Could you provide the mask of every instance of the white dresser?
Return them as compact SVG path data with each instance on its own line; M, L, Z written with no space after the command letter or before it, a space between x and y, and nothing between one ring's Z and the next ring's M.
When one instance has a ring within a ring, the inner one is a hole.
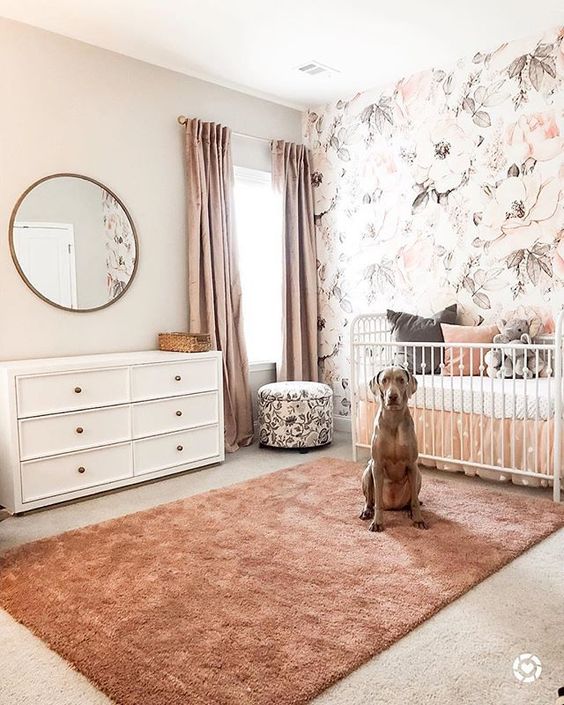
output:
M149 351L0 363L0 505L16 513L224 461L222 380L222 358L219 352L186 354Z

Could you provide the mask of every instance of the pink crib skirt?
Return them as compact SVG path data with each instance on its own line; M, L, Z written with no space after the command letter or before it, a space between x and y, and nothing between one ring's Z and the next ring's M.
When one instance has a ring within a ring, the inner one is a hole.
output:
M421 408L411 409L417 434L420 456L439 456L441 460L420 457L420 464L450 471L463 472L470 476L477 475L481 477L530 486L548 486L551 482L545 478L524 477L507 471L502 473L474 466L474 463L507 466L520 470L552 475L554 457L553 444L554 420L497 418L464 412L455 412ZM357 442L369 445L372 433L373 419L378 407L373 402L359 401L357 408ZM449 458L460 460L462 464L449 462ZM564 450L561 449L562 467L564 467Z

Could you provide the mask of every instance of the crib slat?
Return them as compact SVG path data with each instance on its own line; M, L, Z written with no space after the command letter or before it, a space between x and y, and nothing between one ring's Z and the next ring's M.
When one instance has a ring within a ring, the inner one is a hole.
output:
M560 502L562 449L561 447L562 425L563 421L562 416L562 411L564 391L563 377L563 357L564 353L562 340L564 320L564 307L557 318L555 333L555 394L554 417L554 440L553 445L554 451L553 474L554 472L553 487L553 500Z
M350 391L351 405L350 409L351 419L352 453L353 461L357 462L358 458L357 416L358 410L357 387L358 348L355 344L355 332L353 328L351 332L351 351L350 355L351 365L350 381L351 385Z
M436 455L436 433L435 410L435 378L436 360L435 356L436 352L436 348L432 347L431 350L431 369L430 371L432 399L431 404L431 421L432 447L433 455ZM425 406L425 420L427 417L427 402L425 397L424 408ZM425 393L426 391L426 384L425 386Z
M484 430L483 426L485 409L484 408L484 394L483 390L484 388L483 384L484 370L484 349L482 346L480 349L480 397L481 403L480 426L480 462L483 463L484 461L484 454L483 450L484 440Z
M539 378L537 374L536 385L536 393L535 416L535 429L534 438L535 442L534 447L535 467L538 468L539 464L539 407L540 403L539 392ZM537 348L536 353L536 358L537 366L538 368L539 356L539 352Z
M470 413L468 426L467 430L463 431L463 440L467 434L469 446L469 460L473 459L475 453L474 442L473 444L474 436L473 430L474 422L474 394L473 381L474 377L473 373L474 367L474 355L476 351L474 349L470 349Z
M454 377L453 362L454 352L455 348L451 348L451 367L449 371L450 385L450 439L451 443L450 458L454 458Z
M516 351L514 347L512 354L513 373L512 378L513 385L512 404L511 434L511 465L512 469L516 468L515 456L516 436Z
M445 365L444 360L446 356L446 348L441 346L442 355L442 359L440 365L441 370L440 374L441 386L441 441L442 445L441 445L443 456L445 455L445 433L446 417L445 396L444 375L445 369Z
M490 412L492 416L492 420L496 418L496 399L494 389L494 378L492 375L490 378L490 403L491 407ZM494 425L493 420L490 424L490 464L494 466ZM502 425L504 420L502 419L500 423Z
M552 395L551 392L551 387L553 367L552 351L548 349L547 360L547 367L548 399L549 407L551 404ZM545 440L546 465L547 469L551 464L551 434L548 426ZM555 416L553 426L558 425L558 420Z

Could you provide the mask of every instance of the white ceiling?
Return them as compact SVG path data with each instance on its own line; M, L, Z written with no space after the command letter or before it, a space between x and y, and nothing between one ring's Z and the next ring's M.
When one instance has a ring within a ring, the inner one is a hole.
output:
M564 21L563 0L387 0L198 0L0 0L0 15L36 26L161 66L218 83L295 107L313 106L375 86L382 85L408 74L433 66L446 65L460 57L473 54L479 49L495 48L499 43L547 29ZM340 70L336 75L313 77L299 73L295 68L313 59Z

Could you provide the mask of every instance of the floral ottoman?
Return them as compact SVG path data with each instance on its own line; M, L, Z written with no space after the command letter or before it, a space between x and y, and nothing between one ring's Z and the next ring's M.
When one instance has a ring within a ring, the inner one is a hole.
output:
M325 445L332 441L333 425L333 392L329 386L321 383L296 381L273 383L262 386L258 391L259 440L262 445L283 448L294 448L305 449Z

